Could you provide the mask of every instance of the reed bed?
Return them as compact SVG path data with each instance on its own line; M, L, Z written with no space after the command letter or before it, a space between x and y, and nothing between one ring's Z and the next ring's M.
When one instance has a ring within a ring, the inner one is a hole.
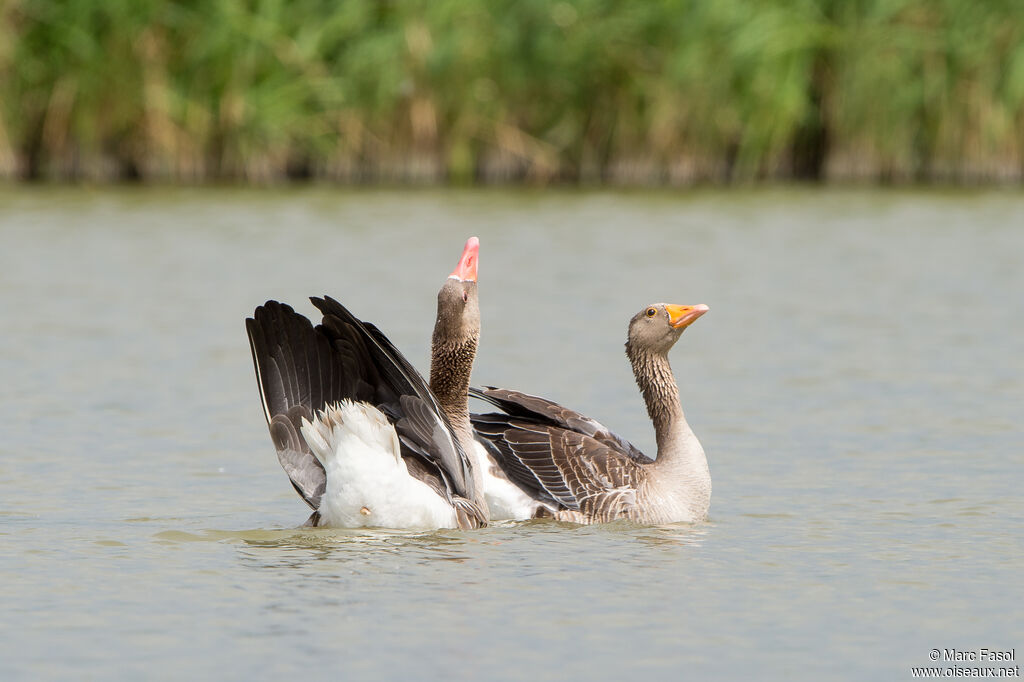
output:
M661 185L799 179L857 182L1019 182L1024 172L1024 4L1019 0L492 0L286 0L0 0L0 177L18 178L195 182L227 180L267 183L304 177L335 181L424 183L561 182Z

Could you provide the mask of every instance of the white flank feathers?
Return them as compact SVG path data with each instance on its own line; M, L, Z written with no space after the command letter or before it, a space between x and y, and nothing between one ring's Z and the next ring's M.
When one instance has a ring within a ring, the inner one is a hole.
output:
M313 421L303 420L302 434L313 453L326 469L326 489L320 504L321 525L340 527L381 527L407 529L457 528L455 509L425 483L411 476L400 454L399 440L394 428L378 409L366 403L343 400L318 413Z

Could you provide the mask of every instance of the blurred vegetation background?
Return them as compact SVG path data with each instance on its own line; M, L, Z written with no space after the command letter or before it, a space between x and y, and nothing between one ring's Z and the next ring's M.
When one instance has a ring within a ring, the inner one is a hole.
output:
M1020 182L1024 168L1024 0L423 0L0 0L0 178L198 182L225 179L264 183L305 177L347 182L563 182L679 185L783 179L884 182Z

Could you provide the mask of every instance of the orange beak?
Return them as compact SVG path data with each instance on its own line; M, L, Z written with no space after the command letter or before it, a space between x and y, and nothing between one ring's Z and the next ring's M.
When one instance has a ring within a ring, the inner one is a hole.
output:
M670 318L670 323L672 327L679 329L685 328L710 309L704 304L689 306L666 304L665 306Z
M458 264L454 271L449 275L449 279L456 279L460 281L470 281L475 282L477 278L477 266L479 246L479 242L478 238L474 236L469 238L466 243L462 255Z

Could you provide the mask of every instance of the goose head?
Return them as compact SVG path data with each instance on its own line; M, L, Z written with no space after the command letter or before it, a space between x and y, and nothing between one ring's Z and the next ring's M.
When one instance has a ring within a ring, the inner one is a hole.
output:
M630 350L645 350L662 355L667 354L686 328L710 309L706 304L688 305L680 305L665 303L656 303L647 306L633 317L630 322L626 347Z
M438 293L437 302L437 314L433 339L435 346L461 345L477 339L480 329L480 316L477 289L477 271L479 240L475 237L470 237L466 243L458 264Z

